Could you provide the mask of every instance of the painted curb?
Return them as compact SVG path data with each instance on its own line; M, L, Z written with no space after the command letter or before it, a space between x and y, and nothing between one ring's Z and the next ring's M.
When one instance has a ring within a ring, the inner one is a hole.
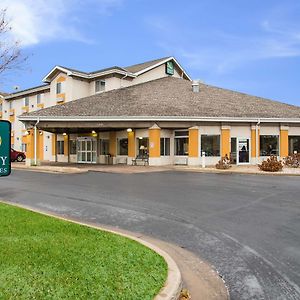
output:
M144 240L141 237L135 236L114 230L107 229L100 226L93 225L77 221L64 217L59 216L54 214L48 213L42 211L25 205L21 205L17 203L11 202L7 202L0 199L0 203L2 203L13 206L25 209L36 213L72 223L88 227L107 232L128 238L128 239L133 240L143 245L152 250L164 258L168 266L168 273L167 278L163 286L160 291L153 300L178 300L182 289L182 277L179 269L175 261L171 257L168 253L156 246L151 243Z

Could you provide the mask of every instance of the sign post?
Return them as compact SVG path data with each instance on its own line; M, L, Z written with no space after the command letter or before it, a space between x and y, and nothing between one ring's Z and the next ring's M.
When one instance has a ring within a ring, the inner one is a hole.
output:
M0 120L0 177L3 176L9 176L11 172L11 159L10 155L11 149L11 123L8 121Z

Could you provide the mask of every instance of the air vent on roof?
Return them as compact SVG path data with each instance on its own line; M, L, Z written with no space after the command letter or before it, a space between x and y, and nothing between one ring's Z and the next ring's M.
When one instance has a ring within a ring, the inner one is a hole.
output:
M200 89L200 81L198 80L193 80L192 83L192 91L196 93L199 93Z

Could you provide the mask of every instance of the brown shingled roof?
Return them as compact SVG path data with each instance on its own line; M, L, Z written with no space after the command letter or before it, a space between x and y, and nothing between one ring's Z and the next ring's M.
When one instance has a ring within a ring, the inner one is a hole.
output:
M160 79L98 94L40 110L22 115L25 116L78 116L85 117L89 116L98 117L138 116L177 117L218 117L241 118L299 118L300 122L300 107L286 104L212 86L200 83L200 92L196 93L192 91L191 82L187 80L171 77L166 77Z
M143 70L149 67L159 63L167 59L172 57L165 57L163 58L153 60L138 64L133 65L126 67L123 68L127 70L130 72L135 73Z

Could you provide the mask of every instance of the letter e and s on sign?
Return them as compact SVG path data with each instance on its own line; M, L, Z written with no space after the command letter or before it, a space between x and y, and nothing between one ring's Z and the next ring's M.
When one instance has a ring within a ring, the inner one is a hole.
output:
M0 120L0 177L2 176L6 176L10 175L11 171L11 159L10 155L11 149L11 123L8 121Z

